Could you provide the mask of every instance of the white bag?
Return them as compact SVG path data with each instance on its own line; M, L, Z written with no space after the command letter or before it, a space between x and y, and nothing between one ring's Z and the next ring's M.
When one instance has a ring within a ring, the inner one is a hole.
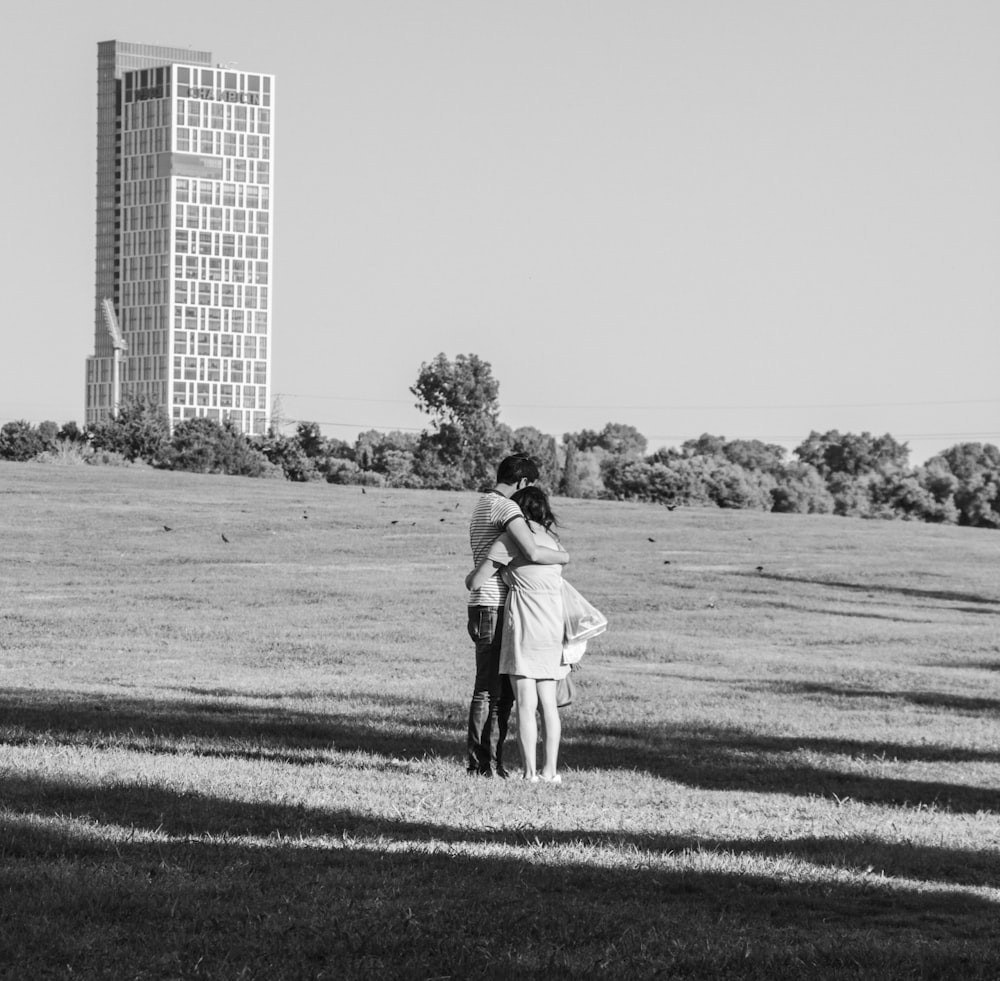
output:
M562 650L562 656L561 661L562 665L567 665L571 666L576 664L580 661L586 650L587 640L571 642L564 642Z
M575 660L582 656L586 641L605 632L608 624L607 618L579 593L570 583L562 579L562 591L564 610L564 663L574 663L566 658L566 648L584 642Z

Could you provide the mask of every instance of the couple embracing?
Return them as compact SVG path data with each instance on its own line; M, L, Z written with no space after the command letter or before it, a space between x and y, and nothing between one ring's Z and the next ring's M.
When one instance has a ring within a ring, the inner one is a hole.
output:
M470 542L475 568L465 579L470 592L468 629L476 649L476 678L469 714L467 767L471 775L509 777L503 763L503 748L516 693L518 734L524 780L558 783L557 762L561 731L556 696L557 682L571 670L563 661L564 626L562 592L562 567L570 560L554 531L555 520L546 494L534 485L540 476L537 464L528 457L519 455L505 458L498 468L496 487L478 500L470 522ZM537 710L540 706L544 723L544 760L541 772L536 772Z

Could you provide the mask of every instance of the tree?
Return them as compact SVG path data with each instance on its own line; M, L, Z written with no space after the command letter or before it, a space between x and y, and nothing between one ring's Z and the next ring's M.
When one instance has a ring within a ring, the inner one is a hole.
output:
M951 472L947 463L940 455L928 461L925 466L917 469L916 476L921 486L927 493L930 499L930 510L924 514L924 520L945 523L957 523L959 519L959 512L954 500L954 494L959 485L959 479Z
M784 465L785 447L775 444L770 444L757 440L736 440L725 443L722 452L726 459L748 471L766 472L777 478L783 473Z
M270 463L280 468L286 479L295 482L304 482L320 477L314 461L307 456L296 438L284 436L271 427L266 435L256 438L253 445Z
M962 525L995 528L1000 527L1000 450L992 444L962 443L949 448L928 462L926 467L939 473L944 467L956 481L952 495L958 514L958 523Z
M833 512L835 502L823 479L815 467L810 464L795 461L786 464L772 493L772 511L779 513L807 513L828 514Z
M97 424L91 431L91 441L94 448L119 453L131 462L140 459L152 464L157 462L169 443L169 425L166 415L157 404L141 395L137 396L129 394L123 397L117 413L111 415L108 420Z
M415 456L415 472L430 486L476 488L491 484L495 477L497 463L510 448L512 440L509 428L499 423L499 383L493 378L491 365L474 354L456 356L453 363L442 353L429 363L422 364L416 381L410 390L418 399L416 407L431 416L433 431L421 434Z
M461 426L487 419L495 423L499 415L499 383L493 378L491 365L474 354L457 355L453 363L441 352L432 362L422 364L417 380L410 390L419 399L415 407L431 416L436 427L446 423Z
M318 423L300 421L296 426L296 438L300 447L307 457L312 458L320 456L323 451L325 442Z
M577 433L566 433L563 438L564 444L575 443L577 449L583 452L599 449L610 455L622 456L634 459L642 457L647 447L647 440L635 427L625 424L608 422L601 431L583 430Z
M802 462L812 464L825 479L835 474L858 477L882 467L906 468L908 464L909 450L907 445L899 443L889 434L873 438L870 433L864 432L859 435L831 430L824 434L813 431L793 452Z
M699 456L706 457L723 457L726 443L725 436L715 436L704 432L699 438L685 441L681 447L682 455L689 457Z
M558 488L560 494L567 497L576 498L581 496L580 480L578 469L576 444L572 441L566 442L565 456L562 473Z
M600 434L600 446L612 455L633 458L641 458L645 452L647 447L647 440L636 428L630 425L609 422L605 425Z
M540 482L547 490L554 491L558 488L560 473L557 444L553 436L543 434L533 426L519 427L513 434L512 453L522 454L531 458L538 464L540 472Z
M364 472L379 475L389 487L418 487L422 485L422 479L414 473L414 455L418 445L417 435L398 430L382 433L376 430L369 430L359 434L354 445L353 457Z
M701 457L723 459L738 466L747 471L764 472L778 478L783 472L785 448L776 444L770 444L757 440L741 440L727 441L724 436L716 436L706 433L694 440L689 440L682 444L681 453L688 457Z
M742 467L725 459L705 458L703 465L705 469L702 480L710 500L721 508L742 509L771 510L773 503L772 493L776 486L776 482L770 474L758 471L747 471Z
M54 421L46 420L38 425L38 433L43 445L43 451L55 450L59 435L59 426Z
M869 491L873 506L871 516L942 523L956 523L959 513L950 499L944 503L939 502L930 488L923 480L921 470L913 473L896 469L892 469L870 478Z
M38 454L44 451L45 447L43 438L36 428L26 420L19 420L5 423L0 430L0 458L13 461L23 462L34 459Z
M224 423L205 417L194 417L177 423L169 445L161 455L161 466L168 469L202 473L218 473L257 477L266 475L272 468L265 456L228 420Z
M70 443L85 442L86 436L75 421L70 421L63 424L58 433L58 440Z

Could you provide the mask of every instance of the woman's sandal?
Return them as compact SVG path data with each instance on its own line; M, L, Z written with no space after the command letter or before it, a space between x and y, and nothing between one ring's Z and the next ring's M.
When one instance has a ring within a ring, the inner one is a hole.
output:
M557 774L550 777L543 775L540 776L541 781L544 782L554 784L561 784L562 780L561 775Z

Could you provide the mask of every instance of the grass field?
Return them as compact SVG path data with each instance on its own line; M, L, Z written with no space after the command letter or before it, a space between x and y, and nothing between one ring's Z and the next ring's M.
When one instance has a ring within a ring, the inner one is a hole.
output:
M707 978L998 978L1000 893L1000 534L951 527L556 499L573 582L612 622L583 660L577 702L563 714L562 787L467 779L462 754L473 658L464 618L468 518L475 495L318 485L113 468L0 463L0 977L14 979Z

